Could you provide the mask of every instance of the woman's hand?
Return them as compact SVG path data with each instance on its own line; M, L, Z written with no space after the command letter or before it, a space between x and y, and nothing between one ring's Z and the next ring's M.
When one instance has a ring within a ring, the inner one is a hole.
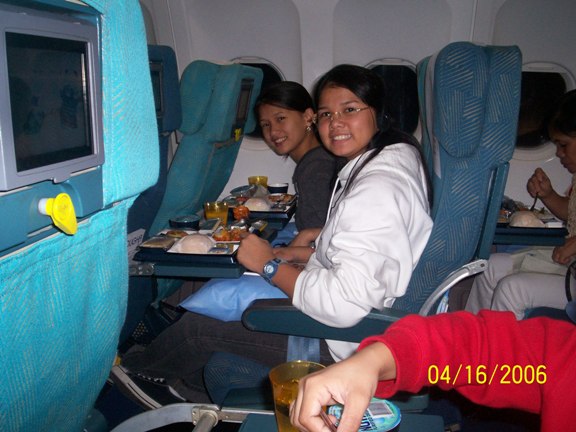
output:
M567 265L573 260L576 255L576 236L566 238L565 244L561 246L554 248L552 255L552 259L556 262L560 264Z
M322 229L320 228L308 228L300 231L290 243L290 246L301 247L299 246L306 247L310 247L310 244L316 240L320 233Z
M290 415L292 423L301 430L312 432L322 432L327 430L320 415L325 406L338 403L345 406L338 428L338 432L358 432L362 418L377 387L378 381L392 379L396 377L396 367L392 354L386 345L379 343L374 343L351 357L345 360L330 366L323 370L307 376L300 380L298 396L291 409Z
M540 199L545 200L554 192L551 182L549 178L546 174L541 168L537 168L533 174L529 179L527 183L527 190L532 197L538 196Z
M568 217L568 207L569 199L568 197L559 195L553 188L550 180L546 174L541 168L537 168L528 181L527 186L527 190L532 197L538 197L547 208L558 218L564 221L566 221Z
M287 246L289 247L275 248L272 250L276 257L288 262L295 263L307 263L314 250L307 246L301 246L297 247Z
M275 257L272 246L266 241L253 234L249 234L242 238L237 254L238 261L248 270L261 274L264 266L267 262Z

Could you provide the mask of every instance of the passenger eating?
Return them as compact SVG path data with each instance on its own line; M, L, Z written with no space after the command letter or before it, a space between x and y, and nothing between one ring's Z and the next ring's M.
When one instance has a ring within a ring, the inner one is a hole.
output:
M541 306L562 309L566 306L565 277L569 264L576 256L576 177L576 89L566 93L558 100L544 125L543 132L556 146L556 155L567 170L573 175L571 191L568 197L555 192L549 177L541 168L537 168L527 183L527 189L531 196L539 198L553 214L560 219L567 222L568 235L564 245L553 248L534 247L511 253L497 253L490 255L487 270L475 278L465 309L476 314L480 309L504 310L513 311L518 319L523 319L527 310Z

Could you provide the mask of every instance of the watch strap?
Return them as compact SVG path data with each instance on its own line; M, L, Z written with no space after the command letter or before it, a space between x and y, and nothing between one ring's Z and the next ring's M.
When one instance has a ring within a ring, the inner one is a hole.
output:
M262 277L269 283L273 285L272 279L275 275L277 272L279 265L284 262L284 261L278 258L274 258L266 262L266 263L263 267Z

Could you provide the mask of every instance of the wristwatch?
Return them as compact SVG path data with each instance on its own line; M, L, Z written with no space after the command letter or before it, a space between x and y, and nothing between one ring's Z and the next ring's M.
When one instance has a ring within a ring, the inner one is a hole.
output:
M263 268L263 270L262 277L269 283L273 285L272 279L277 272L279 266L283 261L278 258L274 258L266 263Z

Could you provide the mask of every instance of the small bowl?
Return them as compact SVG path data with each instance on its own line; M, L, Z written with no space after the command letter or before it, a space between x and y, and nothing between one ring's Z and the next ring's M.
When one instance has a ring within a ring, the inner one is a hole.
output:
M171 228L199 230L200 217L196 215L186 215L188 216L183 216L172 219L169 220L169 224Z
M268 186L268 190L270 194L286 194L288 191L288 183L274 183L269 185Z
M254 195L257 190L257 185L246 185L238 187L237 187L231 190L230 193L233 197L238 198L250 198Z

